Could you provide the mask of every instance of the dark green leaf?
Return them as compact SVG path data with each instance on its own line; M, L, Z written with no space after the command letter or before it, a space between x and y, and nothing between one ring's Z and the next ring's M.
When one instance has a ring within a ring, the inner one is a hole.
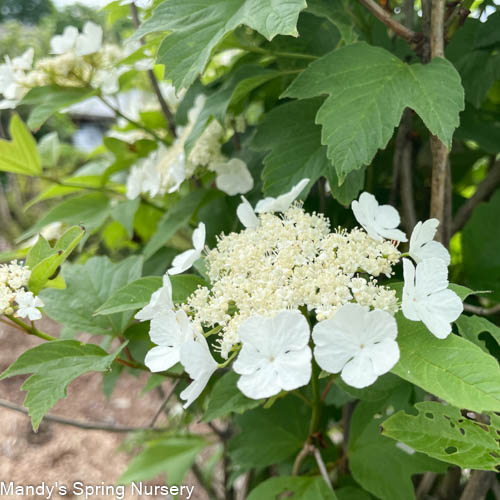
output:
M337 500L337 496L321 476L304 477L292 476L281 476L268 479L260 484L249 493L248 500L255 500L289 498L293 500Z

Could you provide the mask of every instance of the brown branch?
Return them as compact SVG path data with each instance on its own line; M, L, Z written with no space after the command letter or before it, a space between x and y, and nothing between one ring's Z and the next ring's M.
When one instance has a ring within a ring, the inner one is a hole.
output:
M174 138L177 137L175 122L175 119L166 102L162 94L157 80L153 70L149 69L147 72L153 90L156 95L163 113L167 122L168 129ZM140 24L138 13L136 5L132 2L130 5L134 25L137 30ZM146 43L143 38L141 38L140 42L142 46Z
M363 5L376 17L396 34L405 40L411 45L414 45L419 35L409 28L406 27L391 17L390 13L389 13L373 0L358 0Z
M463 204L457 212L453 221L452 230L452 234L454 234L462 229L472 214L477 205L481 202L489 198L500 184L500 161L498 161L493 164L486 177L478 186L475 193Z
M482 316L488 316L498 314L500 313L500 303L494 306L489 308L467 304L464 303L464 310L471 313Z
M200 468L195 461L191 468L198 482L206 492L211 499L216 499L220 500L222 498L217 493L210 483L206 480L202 470Z
M422 500L426 498L428 494L431 490L435 483L437 478L438 478L438 474L433 472L425 472L423 475L421 480L416 491L416 496L417 500Z
M151 430L151 427L128 427L116 425L94 422L85 422L47 414L43 418L42 420L56 423L75 427L86 430L97 430L116 433L126 433L130 432ZM27 409L23 407L2 399L0 399L0 407L1 407L15 411L28 415L29 413ZM156 431L163 431L166 429L153 429Z
M312 445L308 442L310 441L306 441L303 447L297 455L294 462L292 471L292 475L299 475L300 468L302 464L305 459L312 451Z
M179 379L172 384L170 390L162 403L158 409L150 423L149 427L154 427L154 425L168 403L168 402L175 392L175 390L179 382Z
M491 487L496 475L495 472L491 471L473 470L469 480L459 500L483 500Z

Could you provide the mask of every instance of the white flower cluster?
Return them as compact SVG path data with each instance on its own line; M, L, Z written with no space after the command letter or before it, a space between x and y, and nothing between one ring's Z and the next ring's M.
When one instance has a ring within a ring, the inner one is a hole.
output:
M372 195L364 193L353 203L354 215L367 232L359 229L330 231L329 222L322 214L306 213L299 202L294 201L310 181L305 179L287 193L275 198L262 199L254 210L245 198L236 211L246 229L237 234L221 235L217 244L206 256L207 272L212 286L198 288L187 300L182 309L174 310L168 273L164 278L164 286L153 295L150 303L135 316L140 320L151 320L150 337L157 346L148 353L145 364L153 371L166 370L179 360L194 381L181 395L190 404L202 391L214 371L220 366L225 366L237 355L232 369L239 374L238 387L248 398L261 399L305 386L311 378L313 357L322 369L331 373L340 373L346 383L358 388L369 386L381 375L388 372L400 360L395 314L399 307L394 291L378 283L376 279L379 275L391 276L393 266L403 257L393 243L383 238L406 242L406 235L398 229L400 215L390 206L380 206ZM447 269L449 254L441 244L432 241L439 221L432 219L416 225L411 237L408 255L418 263L416 269L409 259L404 258L403 314L410 320L423 322L436 337L444 338L451 332L451 323L462 313L462 303L458 296L448 288ZM199 257L204 246L205 228L201 222L193 237L194 248L180 255L169 273L174 274L188 269ZM205 335L219 333L218 348L227 361L219 366L212 356L203 332L210 329Z
M16 316L21 317L28 317L31 321L42 318L41 312L37 308L44 305L42 301L38 297L34 297L32 292L25 291L25 288L28 284L31 273L28 267L18 264L16 260L8 264L4 264L0 265L0 315L5 314L13 314L17 304Z
M186 126L176 128L177 136L172 145L168 148L161 146L147 157L132 167L126 183L126 194L129 199L134 199L142 193L152 197L177 191L184 180L194 175L198 169L207 169L216 173L216 187L229 195L248 193L253 187L254 181L245 163L239 159L227 159L221 152L222 143L226 135L226 129L216 120L212 120L202 133L187 156L185 152L185 144L194 127L205 102L205 96L199 95L196 99L194 105L188 113L188 122Z

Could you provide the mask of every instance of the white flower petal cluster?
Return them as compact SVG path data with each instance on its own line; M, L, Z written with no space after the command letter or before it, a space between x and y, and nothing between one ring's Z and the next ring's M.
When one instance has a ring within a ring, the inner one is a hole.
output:
M193 247L195 248L186 251L178 255L173 259L172 266L167 272L171 275L179 274L189 269L200 257L205 245L206 231L205 224L201 221L198 226L194 231L192 237Z
M319 321L333 316L339 307L353 300L364 306L381 309L393 314L399 309L394 291L379 285L374 277L384 274L390 276L394 265L400 260L400 252L388 241L376 241L361 230L330 232L329 222L322 214L307 214L300 204L296 203L279 215L268 213L260 214L257 222L252 220L251 207L246 206L249 227L239 233L219 236L217 246L208 252L206 262L211 288L201 287L188 299L185 306L186 312L194 314L194 322L200 327L212 328L221 325L220 351L225 358L234 344L239 341L238 329L246 319L256 315L271 317L285 309L298 310L302 305L315 312ZM373 279L362 278L359 273L369 273ZM242 218L242 210L238 209L238 215Z
M33 62L34 52L34 48L28 48L21 56L11 59L6 56L4 64L0 64L0 94L3 94L4 99L0 101L0 109L5 109L14 108L27 92L29 88L25 85L26 75L31 69Z
M55 35L51 40L50 44L52 53L58 55L64 54L73 50L76 56L83 56L92 54L100 50L102 45L103 31L100 26L88 20L85 24L81 33L79 33L77 28L73 26L66 26L62 35Z
M304 178L288 192L277 197L278 198L268 197L258 202L255 208L255 213L278 212L282 212L288 209L290 206L297 198L308 184L309 180L308 178Z
M417 264L427 259L435 258L443 260L447 267L450 263L450 255L447 249L439 242L433 240L439 225L439 220L435 219L430 219L424 222L419 221L414 228L410 238L409 254Z
M308 345L310 334L308 322L299 311L283 311L271 318L260 316L253 316L245 320L241 325L238 332L242 347L237 359L233 365L234 371L240 375L237 385L243 394L250 398L256 399L267 398L277 394L283 390L290 391L306 385L311 377L311 365L312 353Z
M403 259L404 282L402 306L402 310L405 317L413 321L422 321L433 335L441 339L446 338L451 332L451 322L455 321L463 311L463 304L460 298L453 291L448 289L448 271L446 263L442 259L430 258L417 264L416 268L409 259Z
M354 200L351 205L354 214L356 219L363 227L372 238L379 241L383 239L387 239L402 242L407 242L406 234L396 228L400 223L400 218L399 214L395 208L389 205L379 205L375 197L371 193L363 192L360 196L358 201Z
M174 306L172 296L172 287L168 273L163 276L162 285L157 291L155 291L152 295L148 304L138 312L136 313L135 318L141 321L151 320L164 313L173 310Z
M11 314L15 312L16 317L28 318L33 321L41 318L42 314L37 308L44 305L41 299L33 295L33 293L25 290L28 284L31 275L31 271L28 267L17 263L17 260L10 263L0 265L0 314Z
M379 376L387 372L398 362L400 354L398 345L396 341L397 333L397 326L394 317L387 312L377 309L370 311L368 307L353 303L349 303L341 307L332 319L325 320L315 325L312 335L315 344L314 356L318 364L322 369L331 373L341 372L341 377L347 384L357 388L366 387L374 383Z

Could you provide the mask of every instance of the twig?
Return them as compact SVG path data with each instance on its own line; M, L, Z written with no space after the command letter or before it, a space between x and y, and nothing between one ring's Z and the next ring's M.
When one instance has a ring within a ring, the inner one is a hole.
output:
M302 464L305 459L312 451L312 445L308 442L310 441L306 441L303 447L297 455L294 462L292 471L292 475L298 475Z
M153 428L158 418L161 414L168 403L168 402L175 392L175 390L180 380L176 380L172 385L170 389L170 390L151 421L149 427Z
M174 138L177 137L175 122L175 119L166 102L162 94L156 77L152 69L148 69L147 72L152 87L158 99L161 108L167 122L168 127L170 132ZM138 13L136 5L133 2L130 4L132 16L135 28L137 29L140 24ZM143 37L140 40L141 45L145 44Z
M322 477L333 492L333 487L330 479L328 475L328 472L319 450L317 447L313 446L312 451Z
M419 35L411 29L406 27L391 17L390 13L389 13L373 0L359 0L359 2L372 12L372 14L393 31L397 35L407 41L410 45L414 45Z
M116 425L93 422L85 422L47 414L43 418L43 420L61 424L75 427L86 430L98 430L117 433L122 433L151 430L149 427L128 427ZM6 408L15 411L28 415L29 411L23 407L2 399L0 399L0 407ZM156 428L155 431L164 431L165 429Z
M490 308L478 306L467 304L464 303L464 311L472 313L481 316L488 316L498 314L500 313L500 303Z
M469 480L459 500L483 500L490 488L495 477L495 472L491 471L473 470Z
M427 496L436 481L438 474L433 472L425 472L423 475L421 480L416 491L416 496L417 500L424 500Z
M51 341L56 340L56 338L39 331L36 327L27 325L22 321L12 315L5 315L6 317L25 331L25 333L36 336L44 340Z
M195 461L191 468L198 482L206 492L210 499L220 499L220 497L210 483L206 480L204 475L202 471Z
M436 240L441 242L446 243L445 238L446 199L448 164L448 151L446 145L436 136L431 135L432 169L431 204L430 214L431 218L437 218L441 223L438 228L436 235ZM444 14L445 0L432 0L432 9L430 27L430 39L431 59L437 57L444 57Z
M462 229L472 214L477 205L481 202L489 198L490 196L500 184L500 161L496 161L491 168L483 181L478 186L475 193L463 204L457 212L453 221L452 230L452 234L454 234Z

